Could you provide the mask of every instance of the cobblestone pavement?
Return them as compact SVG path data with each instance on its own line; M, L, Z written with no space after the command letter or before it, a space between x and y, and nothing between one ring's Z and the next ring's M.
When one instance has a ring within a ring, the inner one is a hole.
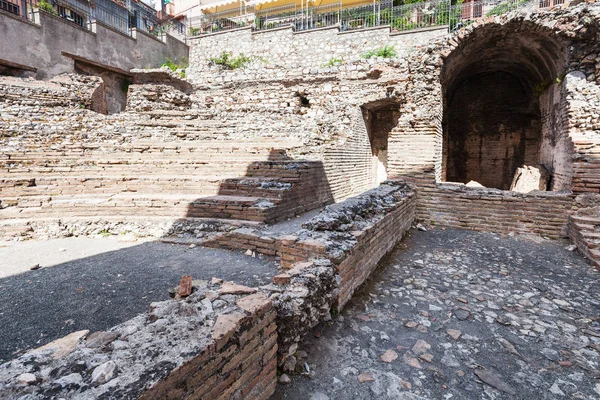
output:
M567 243L506 238L496 235L438 228L428 232L413 231L383 263L382 267L354 298L341 315L336 317L325 326L318 326L298 348L299 365L309 365L310 374L294 374L289 385L278 384L275 399L552 399L600 399L600 272L594 269L579 255L564 248Z

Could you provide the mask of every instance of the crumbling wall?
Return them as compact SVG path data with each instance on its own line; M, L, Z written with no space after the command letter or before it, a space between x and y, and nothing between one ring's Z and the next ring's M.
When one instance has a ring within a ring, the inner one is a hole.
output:
M228 399L233 398L256 399L268 399L275 389L276 381L277 334L275 322L276 311L265 295L247 287L225 284L197 284L193 294L183 300L171 300L151 304L150 311L104 332L98 332L88 335L86 331L77 332L0 366L0 398L15 398L27 395L32 399L58 397L74 399L105 398L133 399L186 398Z
M404 100L411 109L401 108L401 118L390 139L389 164L391 177L403 177L414 184L419 195L419 218L424 221L465 228L501 232L535 232L552 237L564 236L569 211L574 205L566 194L550 198L538 193L524 196L482 190L458 189L442 183L448 174L448 150L443 133L448 116L444 117L447 90L472 72L487 72L494 68L516 68L526 85L528 80L541 103L542 140L540 158L554 174L551 189L565 192L598 192L595 148L600 134L600 125L597 120L598 96L598 34L600 23L600 10L597 4L584 4L575 7L525 15L517 12L502 16L490 17L469 26L444 39L434 40L411 54L408 60L410 90ZM478 40L491 40L483 55L476 54L481 48L469 45ZM491 39L510 28L512 38L504 35L501 41ZM541 43L526 45L523 41L544 37ZM510 57L510 51L520 48L528 49L525 53L520 52ZM491 62L475 63L482 56Z
M294 356L300 341L313 327L322 322L330 320L332 311L335 307L338 290L338 277L335 267L332 262L326 259L319 259L308 262L299 263L285 273L275 276L272 285L260 288L267 292L277 312L278 350L278 363L285 371L292 372L296 366L296 360Z
M416 210L416 195L408 186L397 182L389 181L376 188L337 204L328 206L317 216L302 225L304 229L296 234L281 238L281 265L287 268L291 268L298 263L325 257L333 262L340 277L339 290L337 297L337 308L342 309L357 288L365 281L375 268L382 257L394 247L410 227L414 219Z

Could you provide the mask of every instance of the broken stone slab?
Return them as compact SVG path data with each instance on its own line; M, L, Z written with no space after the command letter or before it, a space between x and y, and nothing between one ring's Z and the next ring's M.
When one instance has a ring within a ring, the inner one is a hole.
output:
M478 182L472 180L468 182L465 186L470 187L476 187L482 188L486 187L484 186Z
M79 342L81 340L87 336L90 330L80 330L82 331L77 331L63 337L31 351L31 353L35 353L48 351L51 352L53 358L57 359L64 358L74 350Z
M101 385L111 380L115 375L116 369L116 365L114 361L109 361L98 366L93 370L92 375L92 384Z
M512 395L517 394L514 388L504 381L498 376L489 371L482 368L474 368L474 374L485 383L499 390Z
M223 295L228 294L249 294L256 293L257 289L241 285L236 284L232 282L224 282L219 290L219 294Z
M385 351L380 357L380 358L383 362L390 363L398 358L398 354L393 350L390 349L390 350Z
M240 321L245 317L243 313L233 313L231 314L219 315L217 318L213 328L212 338L216 341L217 347L217 351L228 341L230 336L239 328Z
M419 339L414 345L412 348L412 352L417 355L427 353L427 351L431 349L431 345L427 342L423 340Z
M281 274L275 275L272 279L273 283L277 285L282 286L287 284L290 283L291 279L291 275L287 273L283 273Z
M376 380L371 372L366 372L359 374L357 379L358 379L359 384L360 383L372 382Z
M272 303L271 302L264 293L255 293L240 299L236 301L236 305L248 313L261 315L271 308Z
M550 177L550 175L543 165L533 166L528 166L524 165L516 170L510 189L512 191L523 193L528 193L535 190L542 191L546 191Z
M100 332L95 332L90 335L87 338L85 343L87 348L103 348L118 338L118 333L113 332L98 331Z

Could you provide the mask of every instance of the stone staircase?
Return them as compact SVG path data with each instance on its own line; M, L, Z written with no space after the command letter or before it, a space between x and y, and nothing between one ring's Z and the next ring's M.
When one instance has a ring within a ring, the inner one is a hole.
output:
M210 109L165 109L127 112L110 116L100 115L81 108L96 87L91 83L71 99L67 95L73 92L58 84L35 84L0 80L0 86L12 96L0 98L0 232L0 238L22 234L22 227L38 226L40 221L120 221L186 220L201 224L208 220L228 220L235 224L246 222L251 224L277 222L333 201L321 162L292 160L288 154L304 145L301 141L281 132L266 133L265 127L247 120L242 121L217 119ZM241 123L253 126L251 131L236 125Z
M3 153L0 162L0 218L6 225L18 220L24 222L42 218L84 218L109 216L132 217L168 217L180 219L226 219L270 223L280 221L331 202L325 177L319 162L289 160L286 150L295 144L287 141L243 142L229 140L219 141L201 141L197 140L166 143L136 141L129 144L109 145L74 145L57 151L23 150Z
M596 206L594 207L582 208L570 216L568 227L568 234L573 243L577 246L578 250L596 266L600 268L600 207Z

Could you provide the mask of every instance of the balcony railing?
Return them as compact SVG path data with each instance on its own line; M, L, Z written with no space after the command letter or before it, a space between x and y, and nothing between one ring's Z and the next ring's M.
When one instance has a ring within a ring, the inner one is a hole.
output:
M341 2L315 7L298 7L294 5L275 7L258 10L251 6L205 15L188 20L191 36L244 27L249 27L258 31L290 26L297 31L337 26L343 31L383 26L390 26L393 31L407 31L425 28L447 26L450 31L459 28L488 15L497 15L517 9L530 8L544 8L561 4L564 0L484 0L453 4L453 0L435 0L403 5L394 6L393 0L380 0L371 5L344 8Z
M96 0L92 2L85 0L0 0L0 10L8 12L29 20L33 20L33 10L38 8L89 30L91 21L98 21L124 34L131 35L134 28L159 36L163 33L172 33L177 37L185 39L188 29L186 25L178 21L169 21L165 23L159 19L153 8L143 3L130 1L117 3L111 0Z

